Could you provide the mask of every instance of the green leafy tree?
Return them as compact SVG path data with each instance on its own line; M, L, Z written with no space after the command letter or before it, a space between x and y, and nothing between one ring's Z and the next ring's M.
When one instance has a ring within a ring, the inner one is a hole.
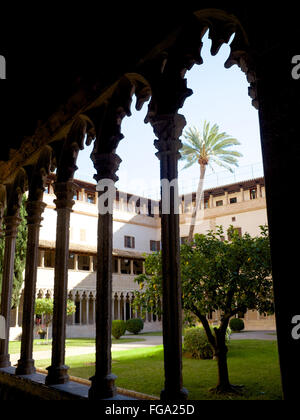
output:
M188 161L184 168L184 169L198 163L200 167L200 173L195 206L193 209L188 239L190 243L193 238L195 223L203 192L203 186L207 167L209 166L213 169L215 165L223 167L232 172L232 166L238 166L238 158L243 156L237 151L231 149L232 146L240 145L240 142L236 139L224 132L219 133L219 126L215 123L211 128L209 122L204 121L202 133L195 127L187 129L184 134L185 141L181 151L182 160Z
M26 215L27 215L25 207L26 201L26 197L24 194L22 202L20 209L20 216L21 220L20 224L18 228L18 232L16 240L16 245L14 267L14 274L12 296L12 308L17 307L19 303L20 295L20 291L22 287L24 278L24 272L26 261L27 237L27 228ZM2 284L3 264L5 243L5 239L3 235L0 239L0 290Z
M226 332L230 319L240 313L244 313L248 310L255 310L267 314L273 313L273 296L270 253L268 230L267 226L261 226L261 235L253 238L248 234L241 235L231 226L227 233L230 240L225 240L223 228L218 226L216 232L211 231L206 235L196 234L194 240L181 246L182 303L185 311L200 321L204 328L218 364L218 383L214 391L221 393L234 392L238 389L230 383L227 362ZM135 293L134 306L152 310L154 302L161 298L162 292L161 252L148 256L145 263L146 273L139 276L134 280L139 283L140 290ZM220 311L220 323L218 327L210 328L208 315L212 311Z
M35 314L40 316L44 316L44 321L46 328L47 338L48 340L49 325L50 327L53 317L53 308L54 304L53 299L43 298L38 298L35 302ZM76 306L74 302L68 298L67 303L67 316L72 315L76 310Z

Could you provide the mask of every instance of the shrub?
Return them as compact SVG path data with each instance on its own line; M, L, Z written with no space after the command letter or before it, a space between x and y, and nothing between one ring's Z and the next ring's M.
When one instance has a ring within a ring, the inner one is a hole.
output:
M125 334L126 328L126 322L122 320L113 320L112 323L112 335L115 339L119 339L121 336Z
M207 338L207 336L203 327L193 327L185 330L184 341L184 351L185 351L191 354L192 358L199 359L213 359L213 350Z
M128 332L135 334L137 334L143 329L144 325L144 323L142 319L138 318L133 318L126 321L126 328Z
M232 318L230 321L229 325L232 331L240 331L244 329L244 323L242 319L238 318Z

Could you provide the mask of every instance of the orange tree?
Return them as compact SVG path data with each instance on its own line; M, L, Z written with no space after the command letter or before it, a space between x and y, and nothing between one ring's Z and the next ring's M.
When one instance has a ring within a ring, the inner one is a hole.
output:
M50 325L52 321L53 313L53 299L43 298L38 298L35 302L35 314L40 316L44 316L44 321L46 328L47 340L48 338L48 330ZM67 316L71 315L76 312L76 307L74 302L68 298L67 303Z
M202 323L208 339L214 351L214 355L218 363L218 383L214 391L221 393L234 392L238 389L230 383L227 362L227 356L226 333L230 318L239 313L244 313L248 310L256 310L260 312L269 314L273 312L273 296L270 252L268 230L267 226L261 226L261 235L253 238L248 234L241 235L231 226L228 231L228 240L225 240L223 228L219 226L215 232L211 231L207 234L196 234L193 242L184 243L181 247L182 304L185 311L195 317ZM135 293L134 305L138 308L144 308L150 311L161 311L160 306L154 303L161 299L162 287L161 253L156 253L147 257L145 262L146 274L140 275L134 280L139 283L140 290ZM211 329L207 315L213 311L220 311L220 325Z

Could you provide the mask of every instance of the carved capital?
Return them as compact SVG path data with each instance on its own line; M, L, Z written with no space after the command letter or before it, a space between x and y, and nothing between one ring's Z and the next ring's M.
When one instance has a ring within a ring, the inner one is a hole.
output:
M73 182L69 181L67 182L58 182L54 183L54 192L57 198L53 201L56 205L56 210L61 209L67 209L71 211L73 206L76 203L73 199L75 189L74 186Z
M179 139L186 124L186 121L184 116L180 114L175 114L171 115L164 115L152 118L150 121L154 131L158 139L153 142L158 152L156 155L159 159L163 156L168 155L175 155L179 160L180 156L179 150L182 146L182 143Z
M93 153L92 158L94 166L97 171L97 173L94 177L96 181L100 181L102 179L112 179L115 183L118 179L116 172L118 171L121 160L119 156L114 153L100 154Z
M57 182L60 183L68 182L69 180L73 179L75 171L78 169L76 163L79 151L84 149L84 141L87 145L91 143L93 136L95 135L93 123L90 120L86 115L80 115L75 118L70 128L67 136L64 142L63 149L60 155L56 158L57 162Z
M27 177L23 168L17 174L15 178L13 183L6 186L7 196L7 216L19 216L20 207L22 202L22 198L27 188Z
M45 188L45 183L47 178L50 173L53 163L53 150L49 146L45 146L40 153L37 163L33 166L24 167L27 173L29 188L28 201L30 202L41 201Z
M44 211L46 204L41 201L28 201L26 204L27 217L26 217L28 226L29 225L40 225L40 224L43 219L41 216Z
M18 227L21 221L21 219L19 216L15 215L13 216L6 216L4 217L5 231L5 237L8 238L15 238L17 235L18 231Z

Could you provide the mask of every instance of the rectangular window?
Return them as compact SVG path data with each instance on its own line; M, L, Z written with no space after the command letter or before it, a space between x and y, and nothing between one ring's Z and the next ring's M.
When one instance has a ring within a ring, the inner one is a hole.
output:
M130 236L124 236L124 247L129 248L135 248L135 238Z
M251 201L252 199L256 199L257 197L257 190L256 188L252 188L251 190L250 188L250 197Z
M155 252L160 251L160 241L158 241L150 240L150 251L154 251Z
M242 228L238 227L233 229L235 230L234 231L238 233L241 238L242 234ZM231 237L232 236L228 235L228 240L231 241Z
M231 204L237 203L237 197L234 197L230 198L230 204Z
M117 257L113 257L112 260L112 269L113 273L118 273L118 259Z
M44 267L53 268L55 267L55 251L45 250L44 257Z
M219 200L217 201L216 202L216 207L223 206L223 200Z
M133 273L136 275L142 274L143 272L143 260L137 259L139 260L134 260L133 263Z
M69 253L68 264L68 269L73 270L75 269L75 254L73 253Z
M88 203L95 204L95 194L93 193L87 193L86 196L86 200Z
M89 255L78 255L78 270L89 271L90 271L90 259Z
M131 273L130 268L130 261L131 260L122 258L121 261L121 273L124 274L129 274Z
M97 269L97 255L94 255L93 258L93 271L96 271Z
M40 248L38 251L38 267L42 267L42 252L43 252Z

